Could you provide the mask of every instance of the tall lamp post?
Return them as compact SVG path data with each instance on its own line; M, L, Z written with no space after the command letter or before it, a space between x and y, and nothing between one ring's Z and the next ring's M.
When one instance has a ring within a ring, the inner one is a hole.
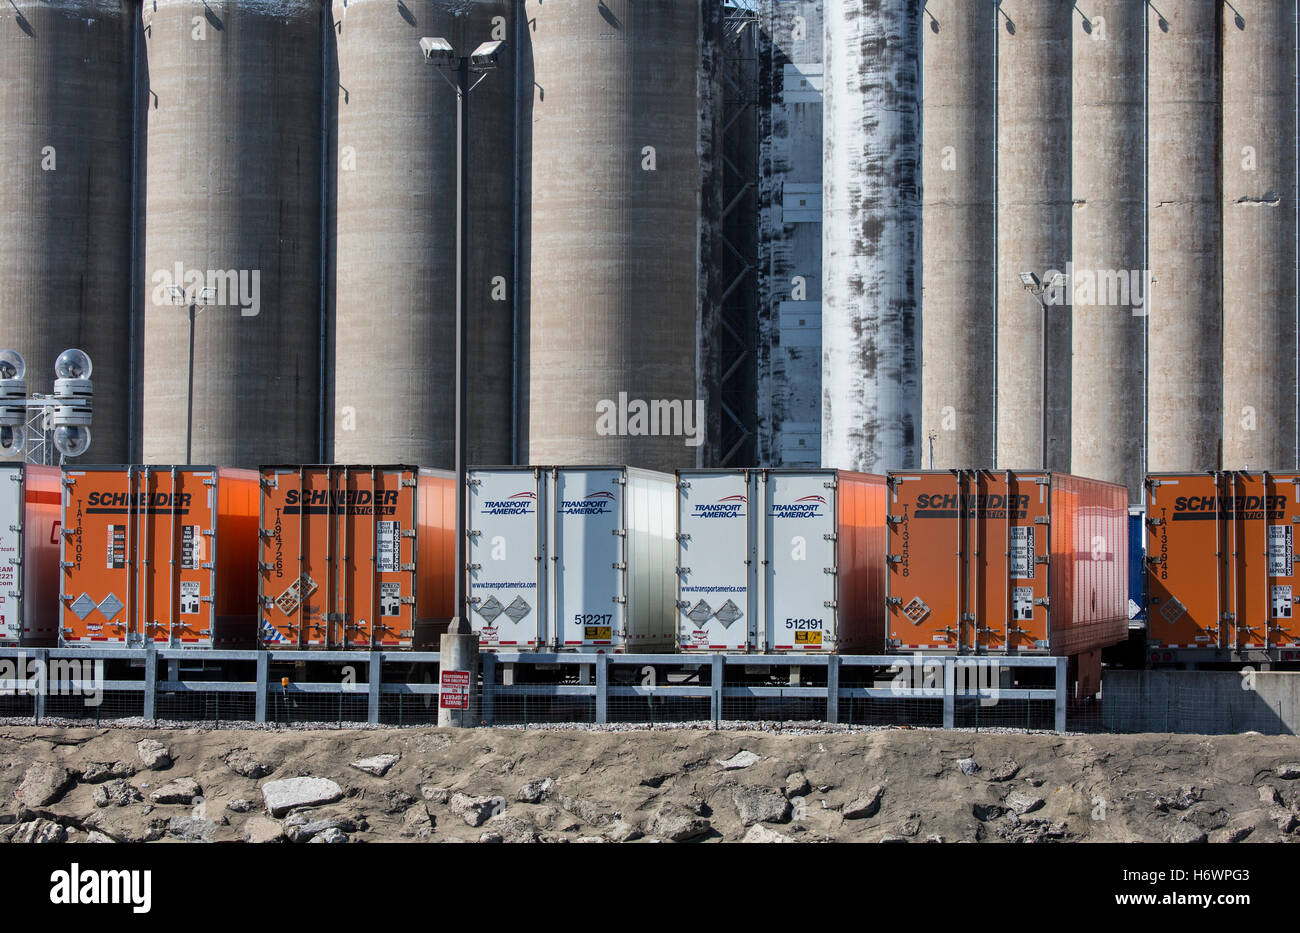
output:
M186 445L185 465L190 465L192 458L192 433L195 332L196 315L215 297L216 289L211 287L205 287L188 296L180 286L172 285L167 288L174 304L188 306L189 332Z
M425 37L418 42L426 62L435 66L457 93L456 301L455 308L456 351L455 368L455 439L454 458L455 480L454 613L440 647L440 669L445 672L469 671L471 683L477 663L477 639L469 622L466 594L467 431L468 423L468 332L466 316L468 281L468 194L467 174L469 161L469 94L497 64L503 41L482 42L469 56L458 56L449 41L440 37ZM445 708L440 701L439 725L454 725L453 709ZM454 85L447 76L448 71L454 72L456 79ZM471 83L472 74L479 77Z
M1046 294L1048 289L1057 290L1064 287L1066 280L1065 275L1058 272L1054 274L1045 288L1039 276L1032 272L1022 272L1019 276L1023 288L1035 297L1040 307L1040 414L1041 470L1048 470L1048 331L1048 308Z

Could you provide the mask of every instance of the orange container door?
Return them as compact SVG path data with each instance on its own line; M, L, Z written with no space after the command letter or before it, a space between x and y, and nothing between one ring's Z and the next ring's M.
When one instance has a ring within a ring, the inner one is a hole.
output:
M335 471L334 522L339 535L339 567L336 614L342 644L347 647L409 647L414 633L415 575L415 474L409 470L352 470L345 468Z
M955 649L959 648L965 602L964 572L966 545L961 507L963 480L957 473L890 473L888 491L888 625L890 644L896 649Z
M965 476L965 531L970 567L965 584L969 593L968 633L962 644L975 646L978 651L994 652L1046 650L1049 608L1042 604L1049 592L1050 517L1050 490L1046 474L1017 474L1012 472L972 471Z
M309 554L321 552L322 544L308 540L308 527L304 520L304 503L314 495L316 474L304 470L268 469L263 471L261 486L261 526L259 558L261 604L260 632L262 643L270 647L324 646L327 640L320 600L324 577L324 565L318 568L311 566Z
M129 470L67 470L63 478L62 508L60 624L63 643L126 643L134 630L134 609L133 564L135 560L134 477Z
M1293 607L1295 590L1294 523L1296 486L1289 480L1279 480L1269 475L1239 472L1228 474L1225 482L1230 486L1232 506L1227 516L1229 545L1232 559L1229 563L1229 584L1233 622L1232 641L1237 649L1260 649L1295 645L1297 641Z
M156 469L144 467L137 472L137 537L143 558L141 562L139 627L143 637L157 643L190 646L211 643L215 618L214 592L215 474L211 471Z
M1230 549L1228 523L1223 520L1222 503L1228 492L1220 474L1190 475L1156 475L1148 478L1147 546L1149 605L1148 638L1151 648L1222 648L1220 620L1227 609L1230 594L1225 584L1226 559Z

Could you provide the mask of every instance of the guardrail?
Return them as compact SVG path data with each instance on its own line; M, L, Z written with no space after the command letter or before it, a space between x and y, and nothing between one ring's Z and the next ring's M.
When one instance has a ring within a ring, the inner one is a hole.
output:
M942 701L942 727L955 728L959 703L1011 700L1051 703L1055 731L1066 730L1067 658L1035 656L771 655L484 653L480 657L482 679L474 698L478 723L496 725L504 708L534 698L570 698L595 702L590 716L575 721L610 723L611 702L692 700L708 706L707 718L715 727L723 721L724 703L736 700L796 700L815 704L817 721L839 725L846 705L859 701ZM437 700L440 684L426 672L424 683L405 676L385 680L384 665L437 666L438 652L358 651L130 649L0 649L0 663L14 669L0 679L0 695L32 695L32 715L37 722L47 717L48 690L33 685L36 669L49 674L85 673L84 662L129 662L131 679L95 677L54 677L65 696L96 691L141 694L140 716L157 720L159 698L192 695L252 697L251 720L260 723L274 720L268 706L308 697L364 698L366 723L381 723L385 698L397 698L400 724L403 699ZM350 671L365 667L365 680L350 677L327 681L272 680L271 667L282 664L338 664ZM250 665L251 678L214 680L182 677L185 664ZM993 680L1006 670L1044 668L1052 673L1051 687L1006 688ZM748 683L729 674L745 668L789 670L787 684ZM553 679L577 681L518 683L514 673L541 668L562 672ZM886 685L865 683L871 669L900 672ZM615 672L628 667L651 672L638 683L631 682ZM658 672L672 672L667 682L659 682Z

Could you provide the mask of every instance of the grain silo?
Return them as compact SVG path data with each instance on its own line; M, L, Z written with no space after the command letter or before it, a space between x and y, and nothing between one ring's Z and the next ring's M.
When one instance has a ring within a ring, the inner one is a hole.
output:
M1047 467L1068 471L1070 456L1070 311L1058 293L1047 293L1047 389L1042 387L1041 308L1037 297L1021 288L1021 273L1032 273L1048 284L1051 272L1063 273L1070 258L1071 144L1071 17L1076 16L1070 3L1046 3L1041 0L1003 0L998 9L997 40L998 81L997 262L997 467L1011 469L1043 467L1042 411L1045 394L1047 410Z
M1222 56L1223 384L1223 468L1278 470L1296 468L1297 343L1296 132L1296 6L1276 0L1237 0L1221 14Z
M1210 470L1218 466L1222 411L1222 331L1220 313L1221 230L1219 185L1220 121L1220 0L1169 0L1147 7L1148 63L1148 258L1150 277L1148 304L1148 394L1147 469L1153 472Z
M1143 355L1146 317L1145 232L1145 10L1129 0L1080 0L1075 18L1073 46L1073 187L1071 294L1073 357L1071 423L1071 469L1080 475L1128 485L1132 501L1140 500L1144 445Z
M921 292L923 347L921 466L941 468L991 468L994 460L995 389L996 125L996 0L929 0L920 22L923 66L922 145L923 258Z
M333 408L333 459L339 462L391 462L451 466L454 446L454 417L457 143L455 73L427 63L418 44L422 37L444 37L461 56L488 40L506 41L501 59L470 94L470 262L467 314L470 330L470 458L481 463L511 463L515 349L512 337L515 306L514 223L514 5L507 0L334 0L330 48L336 53L337 83L326 90L336 122L333 134L335 196L330 227L334 273L333 391L326 398Z
M919 43L920 4L915 0L827 0L825 8L824 84L822 464L826 466L875 472L918 465L921 394L919 370L920 336L917 294L920 256Z
M143 455L146 462L185 462L189 318L183 303L173 303L171 288L183 290L182 302L207 293L195 330L193 462L245 466L268 462L310 462L319 458L322 331L322 52L326 14L318 0L145 0L142 13L146 47L147 143L144 293Z
M525 0L522 10L529 27L520 48L521 201L526 215L521 236L521 269L528 270L526 445L521 458L532 463L627 463L661 469L695 465L698 448L687 443L697 436L696 374L697 266L702 168L697 150L702 18L697 0Z
M65 348L80 347L93 356L95 393L91 448L81 462L122 462L131 456L132 384L133 163L132 82L135 21L129 2L56 0L0 6L0 295L0 343L20 351L27 361L29 393L51 392L55 357Z

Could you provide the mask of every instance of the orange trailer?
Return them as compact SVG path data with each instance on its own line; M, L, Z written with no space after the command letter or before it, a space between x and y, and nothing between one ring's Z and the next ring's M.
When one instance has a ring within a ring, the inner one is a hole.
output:
M454 473L403 466L316 466L264 466L261 471L259 562L262 643L269 647L332 648L407 648L435 643L452 618L454 545Z
M1124 486L1057 473L1017 471L919 471L889 473L887 602L889 650L958 653L1089 655L1091 667L1099 663L1099 649L1128 639L1127 586L1127 492Z
M4 465L0 478L0 645L50 647L57 644L58 618L60 491L60 467L16 463Z
M1153 474L1147 480L1148 645L1155 661L1235 660L1241 657L1292 661L1300 657L1300 629L1293 607L1297 584L1294 543L1295 528L1300 521L1300 474L1238 471Z
M251 647L254 641L256 583L257 473L249 470L188 466L85 467L63 470L61 566L62 574L60 642L65 645L144 645L147 641L179 647Z

